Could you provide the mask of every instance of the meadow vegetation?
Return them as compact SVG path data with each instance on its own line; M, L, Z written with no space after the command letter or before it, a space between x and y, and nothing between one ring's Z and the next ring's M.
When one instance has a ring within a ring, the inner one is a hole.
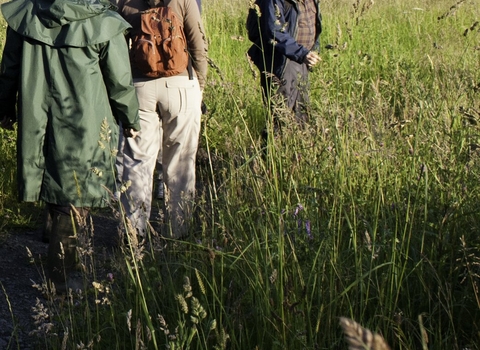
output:
M245 56L249 46L244 27L248 0L203 0L203 15L209 41L210 72L204 98L209 110L203 120L198 168L199 188L191 238L180 242L165 241L152 234L149 244L132 242L94 272L95 256L85 249L86 292L60 301L50 296L37 306L38 321L37 340L47 349L346 349L338 318L346 316L382 334L393 349L480 349L480 215L478 210L480 162L480 8L474 0L407 0L403 1L337 0L323 1L324 32L321 37L321 62L311 74L311 110L313 118L307 128L299 128L287 113L282 114L284 124L281 137L270 137L264 150L260 135L266 121L271 119L263 107L258 75ZM42 205L15 204L15 133L1 130L0 135L0 237L7 240L17 226L37 225ZM112 215L121 210L112 206Z

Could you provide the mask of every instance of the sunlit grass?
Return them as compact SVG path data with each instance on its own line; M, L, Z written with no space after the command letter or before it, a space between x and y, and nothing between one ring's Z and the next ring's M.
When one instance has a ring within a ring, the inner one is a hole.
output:
M479 150L480 33L474 24L480 15L480 9L469 1L395 1L384 3L365 1L324 1L324 32L321 38L321 63L311 75L312 119L307 129L300 128L285 115L282 137L269 141L266 155L261 149L260 134L265 122L258 80L244 55L249 45L245 38L244 24L247 2L204 0L203 11L210 47L211 68L204 97L210 112L204 117L201 140L202 156L198 163L199 190L192 237L184 242L164 241L152 233L150 245L131 245L106 261L98 261L102 272L92 277L98 283L84 296L77 296L64 303L48 298L54 332L41 338L52 349L92 344L97 348L114 349L146 348L199 349L345 349L338 317L347 316L383 334L394 349L418 349L428 344L429 349L479 349L480 218L478 212ZM11 133L2 136L2 166L0 210L18 210L3 198L14 198L14 146ZM6 228L13 223L2 215Z

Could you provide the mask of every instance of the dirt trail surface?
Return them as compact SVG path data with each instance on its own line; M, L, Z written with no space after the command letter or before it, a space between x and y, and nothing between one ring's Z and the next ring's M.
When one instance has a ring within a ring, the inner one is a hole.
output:
M33 281L40 283L41 279L39 274L34 265L29 263L30 260L28 256L26 247L28 247L34 256L46 256L47 248L47 244L41 242L41 237L39 232L24 232L20 233L15 233L9 236L6 241L2 242L0 248L0 281L2 289L0 301L0 349L23 349L21 350L34 349L28 345L33 342L29 340L28 333L34 329L33 320L31 316L32 312L32 308L35 304L37 298L42 298L41 292L32 287Z
M38 349L35 345L35 336L29 336L30 332L35 329L32 309L35 305L38 297L43 303L44 299L41 292L31 285L42 282L41 266L40 260L45 266L48 244L41 242L41 230L25 230L12 233L0 242L0 350L8 350L12 349L29 350ZM101 213L92 216L95 230L94 241L95 250L100 249L110 248L117 242L116 221L107 214ZM36 262L32 263L27 246Z

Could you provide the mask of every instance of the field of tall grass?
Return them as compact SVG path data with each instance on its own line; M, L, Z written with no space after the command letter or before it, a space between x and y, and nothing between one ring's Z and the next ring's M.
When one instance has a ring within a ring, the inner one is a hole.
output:
M155 236L150 244L122 250L98 270L111 273L88 275L90 289L61 302L51 297L38 307L38 313L48 307L49 317L36 333L41 346L50 349L346 349L338 317L348 317L383 335L393 349L480 349L480 213L478 209L480 166L480 8L474 0L407 0L403 1L337 0L323 1L324 32L321 36L321 63L310 73L312 119L307 128L300 128L285 115L282 136L270 139L264 150L260 135L268 116L263 108L258 73L245 58L249 45L243 25L249 5L245 0L203 0L203 14L209 42L210 71L204 98L210 112L203 119L198 169L199 191L191 238L181 242L165 242L157 249ZM0 236L7 240L14 228L38 225L42 205L15 204L15 133L1 130L0 135ZM94 254L84 261L95 262Z

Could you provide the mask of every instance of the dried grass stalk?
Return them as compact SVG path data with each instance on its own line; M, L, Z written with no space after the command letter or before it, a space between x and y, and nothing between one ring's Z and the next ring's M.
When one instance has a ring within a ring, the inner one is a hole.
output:
M367 329L362 327L361 325L354 321L344 317L340 317L340 324L342 328L347 342L350 350L390 350L390 348L386 342L383 337L378 334L374 333Z

